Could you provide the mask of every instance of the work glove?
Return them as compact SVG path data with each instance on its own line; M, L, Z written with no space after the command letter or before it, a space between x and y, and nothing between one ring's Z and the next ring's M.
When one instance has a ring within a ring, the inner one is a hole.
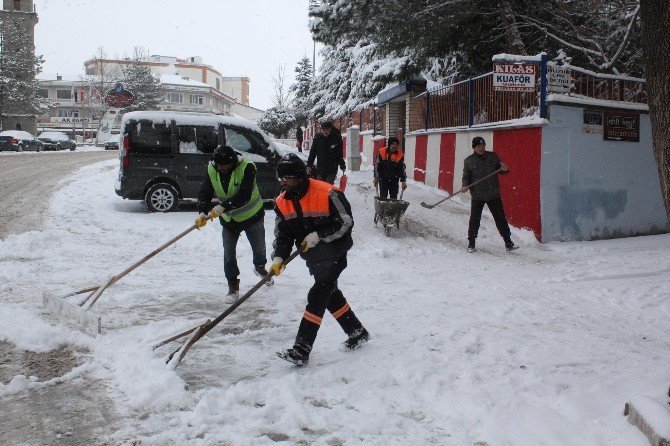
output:
M340 165L341 170L344 172L345 172L346 168L346 164L343 160Z
M377 178L374 178L373 183L374 186L376 187L378 185L379 181Z
M224 212L224 208L220 205L217 205L210 211L209 216L210 220L212 220L212 221L216 218L220 217Z
M402 190L405 190L407 187L407 185L404 181L401 185Z
M274 276L279 276L286 266L285 265L282 258L278 257L274 257L272 263L270 267L270 273L273 273Z
M317 245L319 243L320 239L317 233L318 232L312 232L305 237L301 243L302 252L305 252Z
M199 229L205 226L207 222L208 218L208 217L205 213L201 213L196 217L195 222L196 227L197 225L197 229Z

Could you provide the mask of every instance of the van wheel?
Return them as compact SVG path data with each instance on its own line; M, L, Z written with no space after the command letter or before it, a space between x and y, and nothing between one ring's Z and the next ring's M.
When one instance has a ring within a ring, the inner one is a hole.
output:
M171 212L176 210L178 206L178 202L179 198L176 189L171 185L167 183L158 183L151 186L147 191L145 198L145 202L150 212Z

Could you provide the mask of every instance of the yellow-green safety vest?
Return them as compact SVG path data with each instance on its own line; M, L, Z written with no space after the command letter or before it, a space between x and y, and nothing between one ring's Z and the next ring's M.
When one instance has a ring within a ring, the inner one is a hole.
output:
M227 189L227 193L223 188L221 181L220 174L211 162L208 166L208 174L214 190L218 198L222 203L238 193L242 181L244 176L244 172L248 164L254 164L243 158L241 162L236 166L231 175ZM224 213L221 217L224 221L229 222L233 220L237 222L242 222L252 217L262 208L263 204L256 182L254 182L253 190L249 201L239 208L232 209Z

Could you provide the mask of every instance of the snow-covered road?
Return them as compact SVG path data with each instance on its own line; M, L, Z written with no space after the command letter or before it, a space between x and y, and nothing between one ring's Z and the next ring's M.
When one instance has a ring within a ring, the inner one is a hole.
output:
M112 423L92 423L103 444L246 444L352 444L537 445L646 445L648 440L621 415L625 401L641 393L661 401L669 383L670 317L670 235L595 242L538 244L529 231L512 230L521 249L507 254L486 210L476 254L465 253L468 207L453 201L429 211L417 204L441 198L433 190L411 183L404 198L411 202L403 227L387 238L373 223L371 172L351 173L347 190L356 223L348 267L338 284L373 338L364 348L351 352L340 349L345 337L329 315L325 319L307 368L298 369L277 358L274 352L291 346L311 282L303 261L295 260L272 288L263 288L191 350L176 372L165 367L163 359L177 344L151 351L151 342L225 310L220 227L217 222L186 237L106 291L91 312L102 317L107 335L92 338L59 324L41 305L42 289L58 295L100 283L193 224L193 207L171 214L149 214L142 202L123 201L113 192L117 161L108 161L84 168L55 194L44 230L9 236L0 243L0 340L16 349L44 353L64 347L76 357L62 378L11 376L0 385L0 404L70 379L94 383L101 401L113 401ZM242 238L238 246L243 291L254 284L249 244ZM53 432L45 444L72 444L76 433ZM270 246L274 219L271 210L266 215L266 238Z

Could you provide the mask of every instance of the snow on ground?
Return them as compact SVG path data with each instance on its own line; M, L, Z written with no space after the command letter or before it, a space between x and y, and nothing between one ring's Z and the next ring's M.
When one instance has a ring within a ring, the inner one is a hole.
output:
M468 207L458 202L447 202L430 211L419 206L420 201L436 202L441 195L411 182L404 198L411 202L401 229L385 237L381 228L373 226L373 191L370 171L350 174L347 192L355 216L354 247L339 285L373 339L359 351L342 351L343 334L330 316L326 316L307 368L296 368L274 356L276 351L291 347L312 281L301 259L289 265L274 287L262 289L195 345L175 371L164 366L164 359L179 343L151 350L150 343L220 313L226 308L220 230L217 222L185 237L107 290L91 311L102 318L107 335L91 338L56 321L40 304L43 289L58 295L103 282L191 225L196 214L193 207L171 214L149 214L142 202L121 200L113 191L118 160L85 167L55 192L45 230L9 236L0 243L0 339L27 350L48 351L63 345L88 352L84 363L70 372L72 376L105 381L106 391L125 421L110 432L101 425L100 436L113 444L233 444L353 444L536 445L647 445L647 439L621 415L625 402L635 395L664 396L670 381L667 359L670 341L669 235L606 241L538 244L528 230L513 230L513 238L522 248L507 254L487 210L475 255L465 253ZM243 237L238 246L243 291L255 283L249 245ZM0 397L8 398L43 384L30 377L17 376L0 386ZM270 247L274 219L270 210L266 216L266 239Z

